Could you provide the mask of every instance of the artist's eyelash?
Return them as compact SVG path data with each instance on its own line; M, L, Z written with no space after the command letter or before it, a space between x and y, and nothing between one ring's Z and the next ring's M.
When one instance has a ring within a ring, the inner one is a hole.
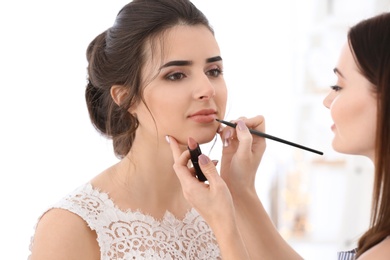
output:
M341 90L342 88L341 87L337 85L334 85L329 87L334 91L336 91L336 92Z

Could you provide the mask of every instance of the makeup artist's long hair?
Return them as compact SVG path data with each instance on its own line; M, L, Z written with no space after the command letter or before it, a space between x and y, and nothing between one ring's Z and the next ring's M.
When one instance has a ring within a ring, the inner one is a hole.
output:
M371 220L369 230L365 232L358 242L358 248L357 257L377 244L390 235L390 116L390 17L390 13L384 13L361 22L350 29L348 36L350 46L361 73L375 86L374 91L377 97L377 123L375 161L375 170Z
M135 132L138 126L138 119L127 111L133 105L143 101L143 92L141 78L141 70L146 62L145 52L148 42L152 47L154 42L160 40L164 32L176 25L204 25L213 33L212 29L203 13L199 10L188 0L134 0L123 7L117 16L114 25L96 37L89 45L87 50L88 70L88 82L85 93L86 101L91 121L94 126L102 135L113 139L114 151L117 157L122 158L130 151L135 137ZM120 85L124 87L126 95L119 106L113 101L109 91L113 85Z

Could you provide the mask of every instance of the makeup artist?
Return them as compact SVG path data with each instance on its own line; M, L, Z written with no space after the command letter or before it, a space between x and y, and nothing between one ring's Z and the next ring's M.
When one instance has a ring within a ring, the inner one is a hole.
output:
M221 54L212 29L206 17L189 0L134 0L120 10L113 25L93 39L87 49L88 79L85 96L91 122L100 134L113 140L114 151L120 161L104 170L87 183L81 185L54 205L50 206L39 218L30 247L30 260L61 259L247 259L251 243L245 240L251 237L241 215L237 214L228 189L213 195L222 198L204 201L210 194L201 192L191 199L206 202L217 214L205 220L188 202L173 168L174 161L169 142L174 145L175 154L183 154L188 163L189 155L187 148L190 138L201 144L209 142L216 138L220 124L215 119L224 118L227 99L227 91L223 75L223 63ZM233 140L236 136L235 130L223 130L226 146L222 166L226 183L220 180L219 185L230 187L234 199L239 197L237 192L250 185L265 149L264 139L245 134L241 144ZM264 130L263 117L237 120L239 130L246 131L246 126L259 130ZM198 186L205 190L209 189L209 184L196 180ZM199 162L208 165L213 164L202 154ZM248 179L241 178L239 168L248 172ZM217 209L222 207L224 214L219 214Z
M343 260L390 260L390 95L390 13L385 13L362 21L351 28L334 71L337 79L323 103L330 111L334 124L330 127L334 134L332 145L335 150L341 153L367 156L375 166L374 184L370 227L360 238L355 249L347 252L339 252L338 259ZM255 171L249 169L241 156L249 154L253 148L252 137L245 125L241 124L234 132L238 139L232 139L224 149L220 177L212 163L203 158L200 165L211 186L205 187L192 176L186 165L187 152L181 153L179 144L170 141L175 160L174 168L181 182L186 197L211 226L215 230L224 230L223 216L230 214L231 207L235 208L237 222L241 231L248 231L242 234L248 251L255 259L303 259L280 236L263 207L254 187ZM226 167L224 159L237 159L235 167ZM233 131L227 127L221 132L222 137L226 131ZM225 235L230 236L229 227L225 226L226 230ZM234 151L235 155L229 158L229 154ZM224 208L210 205L224 205ZM237 243L237 248L242 245ZM239 143L239 149L235 150ZM202 197L196 196L202 193Z

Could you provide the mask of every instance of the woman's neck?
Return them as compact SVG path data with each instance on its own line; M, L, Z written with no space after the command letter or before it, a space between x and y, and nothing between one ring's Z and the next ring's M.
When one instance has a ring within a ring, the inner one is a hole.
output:
M103 175L104 176L99 182L99 186L103 186L103 190L107 190L119 208L124 209L140 210L157 218L161 218L167 210L171 212L179 218L183 217L190 207L183 196L180 183L173 169L173 158L168 144L162 143L153 146L145 142L142 144L135 142L130 152L117 164L108 169Z

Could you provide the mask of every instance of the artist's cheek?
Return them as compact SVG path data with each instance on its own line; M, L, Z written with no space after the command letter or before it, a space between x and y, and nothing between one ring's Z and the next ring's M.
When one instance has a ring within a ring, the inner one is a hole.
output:
M332 101L330 109L332 118L334 121L334 123L339 123L345 120L348 113L350 113L351 108L350 107L348 104L348 101L340 96L336 96Z
M329 108L331 117L334 123L336 123L337 119L339 115L338 110L337 102L335 102L333 101L330 106Z

